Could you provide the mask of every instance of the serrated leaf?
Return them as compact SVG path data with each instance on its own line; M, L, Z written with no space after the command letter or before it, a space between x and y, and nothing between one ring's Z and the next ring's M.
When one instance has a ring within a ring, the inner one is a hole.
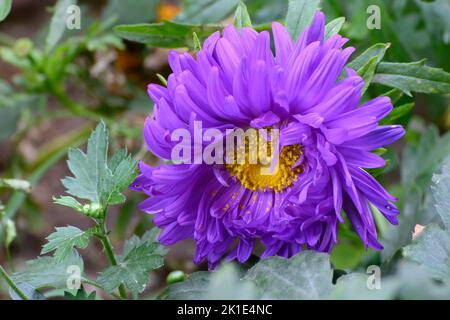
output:
M333 272L330 263L328 254L309 251L304 251L289 259L278 257L271 257L262 260L249 270L247 275L243 278L254 282L260 294L260 299L317 299L325 297L331 292Z
M167 253L167 249L162 246L156 239L159 232L158 228L154 228L148 231L140 238L135 235L124 243L123 256L118 258L118 265L109 267L101 272L97 280L107 290L112 292L118 287L123 284L130 290L135 297L140 293L145 290L149 280L149 271L156 269L162 266L164 262L163 256Z
M287 16L286 17L286 27L289 34L295 42L304 30L311 22L315 13L319 8L320 0L289 0Z
M446 134L440 137L437 128L432 126L422 133L419 142L414 144L410 143L405 149L402 156L401 176L402 194L402 206L400 207L399 226L388 226L388 232L382 242L384 249L381 253L383 262L390 259L399 249L411 243L412 237L412 233L416 224L426 225L432 222L433 216L431 210L433 204L427 203L431 197L427 196L427 190L431 183L431 178L434 172L439 168L450 153L450 134Z
M397 63L385 62L379 64L376 75L374 77L373 82L402 90L406 94L411 95L411 92L416 92L433 94L445 94L450 93L450 74L441 69L425 66L425 60L409 63Z
M45 42L45 50L50 53L62 37L66 29L66 22L68 17L67 8L71 5L77 4L77 0L59 0L54 7L54 12L50 22L50 26Z
M68 161L68 165L74 177L67 177L62 180L63 185L67 188L67 192L74 196L99 204L104 208L108 205L123 203L125 199L122 192L133 181L136 176L136 161L122 149L108 161L107 157L108 149L108 133L104 123L100 122L89 138L86 155L79 149L73 149L69 150ZM70 199L66 198L61 200L65 206L67 204L76 208L79 206Z
M144 291L149 281L149 272L162 266L164 262L164 258L160 254L154 253L159 245L155 243L151 244L145 243L135 247L124 257L119 261L117 265L109 267L101 272L97 280L107 291L112 292L122 284L130 290L135 297Z
M245 4L241 1L238 5L236 11L235 10L234 23L235 25L238 30L242 29L244 27L251 27L252 25L250 17Z
M330 38L332 36L338 34L345 22L345 17L339 17L329 22L325 27L325 32L324 36L325 40Z
M64 294L64 299L67 300L96 300L96 292L94 291L87 293L83 285L82 287L81 285L80 289L77 290L75 294L73 294L70 292L65 291Z
M54 251L54 257L57 262L64 261L72 252L74 248L84 249L88 246L90 238L94 234L95 230L91 229L84 231L72 226L66 227L57 227L55 232L51 234L46 238L48 242L42 247L41 254L45 254Z
M79 254L74 251L64 261L58 262L54 257L38 257L37 259L28 261L26 268L22 271L13 274L12 278L17 283L27 283L38 290L42 288L49 288L62 289L67 287L67 282L72 274L70 272L70 268L78 268L81 276L84 268L83 261Z
M203 39L216 31L222 29L222 26L210 25L196 25L184 24L168 21L164 21L159 23L145 24L123 25L116 26L114 30L120 37L127 40L141 43L155 47L172 48L193 47L193 42L192 35L194 31L200 39Z
M370 61L373 57L377 56L377 64L381 62L385 55L386 51L390 46L390 44L380 43L379 43L370 47L366 50L360 55L345 66L348 68L352 68L350 69L358 70L360 69Z
M4 20L8 15L11 9L12 4L12 0L4 0L0 1L0 22Z
M403 248L403 256L418 263L426 269L435 279L444 280L450 280L450 234L449 230L443 230L438 225L432 224L426 227L413 243Z
M442 173L433 175L433 184L431 188L433 197L435 202L436 211L443 222L444 228L434 224L427 225L422 232L411 245L403 248L403 255L409 259L418 263L426 269L434 278L442 280L450 280L450 158L447 158L442 169Z

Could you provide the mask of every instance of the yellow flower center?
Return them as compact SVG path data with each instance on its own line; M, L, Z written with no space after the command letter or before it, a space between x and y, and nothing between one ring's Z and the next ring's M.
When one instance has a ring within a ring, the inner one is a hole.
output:
M260 147L257 151L246 142L245 145L245 162L228 164L226 166L227 171L233 176L237 178L244 187L253 191L265 191L272 190L275 192L280 192L290 186L298 179L298 175L303 172L304 168L302 163L294 168L294 166L303 154L303 149L301 145L291 145L283 147L278 157L278 161L275 161L275 165L271 165L272 155L270 142L267 143L268 147L268 151L262 152ZM249 161L252 151L258 152L259 157L256 163Z

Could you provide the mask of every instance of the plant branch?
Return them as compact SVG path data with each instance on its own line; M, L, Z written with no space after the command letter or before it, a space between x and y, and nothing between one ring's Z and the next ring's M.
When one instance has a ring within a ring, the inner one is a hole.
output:
M16 285L12 279L7 273L1 265L0 266L0 276L3 277L10 287L21 299L25 300L29 300L30 298Z
M100 240L101 240L107 256L112 266L114 266L118 265L116 257L112 249L112 247L108 234L106 226L104 219L100 224L101 230L102 233L99 236ZM123 284L122 283L119 287L119 293L121 298L123 299L127 299L127 295L126 290Z

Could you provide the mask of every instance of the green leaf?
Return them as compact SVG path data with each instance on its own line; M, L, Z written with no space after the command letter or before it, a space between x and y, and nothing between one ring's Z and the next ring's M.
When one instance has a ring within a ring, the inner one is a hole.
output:
M31 300L45 300L45 296L41 293L34 287L31 285L27 283L16 283L17 287ZM22 299L10 286L9 288L9 294L12 300L22 300Z
M239 3L235 12L234 21L234 23L238 30L242 29L244 27L251 27L252 25L250 17L248 13L246 5L241 1Z
M228 16L235 9L239 2L239 0L183 0L182 5L183 10L175 17L174 21L178 22L187 23L200 24L211 23L215 23L219 22Z
M445 161L440 174L434 174L432 178L433 184L431 187L433 197L436 205L435 204L436 211L443 223L446 230L450 231L450 158L447 158Z
M288 10L286 18L286 27L288 32L293 40L296 41L300 35L304 30L311 22L315 13L319 8L320 0L289 0Z
M199 52L202 48L201 42L200 41L196 33L194 31L193 33L193 40L194 50L195 52ZM167 81L166 84L167 86Z
M93 229L88 229L87 231L83 231L77 228L72 226L66 227L56 227L56 232L52 233L46 238L48 242L44 245L41 251L41 254L45 254L54 251L54 257L57 262L64 261L72 252L75 247L77 248L84 249L88 246L90 238L94 234L95 230Z
M67 8L71 5L77 4L77 0L58 0L54 8L54 12L50 22L50 27L46 39L45 44L45 48L46 52L51 52L56 45L62 37L64 33L67 28L66 23L68 17Z
M339 17L329 22L325 27L325 31L324 38L327 39L328 39L332 36L338 34L345 22L345 17Z
M132 23L140 23L151 22L156 20L157 11L159 2L158 0L109 0L107 5L103 11L102 16L102 20L105 20L111 17L114 17L117 23L123 24Z
M216 31L220 30L223 26L213 25L196 25L184 24L168 21L164 21L159 23L145 24L121 25L115 27L114 30L119 36L127 40L142 43L150 46L157 47L170 48L193 47L193 42L192 35L194 31L200 39L203 39Z
M422 265L434 278L441 280L450 280L450 230L444 230L437 225L431 224L426 227L413 243L402 249L403 256Z
M364 94L367 89L371 83L372 80L374 76L378 63L378 56L374 56L362 67L356 72L362 77L364 81L364 85L362 91L361 89L361 94Z
M240 280L242 273L234 264L223 264L217 271L211 272L196 272L188 276L187 280L183 282L175 283L169 286L163 293L159 295L158 299L181 300L240 300L257 299L257 294L256 289L253 283L247 280Z
M158 297L158 299L165 300L199 300L204 298L207 289L210 283L210 279L212 274L211 272L200 271L189 275L186 281L178 283L172 284L161 293Z
M164 255L167 251L155 240L156 232L152 231L147 233L140 239L135 236L125 243L123 256L118 258L118 265L109 267L101 272L97 280L107 291L112 292L122 284L126 286L132 293L134 297L143 292L149 281L149 272L162 266L164 262Z
M83 285L81 288L77 290L75 294L65 291L64 294L64 299L67 300L96 300L96 292L94 291L87 293Z
M333 289L332 296L331 294L332 299L343 300L387 300L394 299L396 294L395 290L398 289L390 284L386 286L386 281L383 280L381 289L374 289L370 290L367 285L367 282L370 275L369 274L355 273L351 273L338 278L336 285Z
M383 262L390 259L399 249L412 242L412 233L416 224L427 225L432 221L434 213L430 209L434 206L426 201L431 197L427 197L427 189L431 183L431 178L434 172L439 168L450 153L450 134L446 134L440 137L436 127L429 127L425 132L421 133L419 143L410 143L405 149L402 156L401 176L402 204L400 208L399 222L399 226L389 226L388 231L382 242L384 249L381 253Z
M373 82L399 89L410 96L412 91L416 92L433 94L434 93L445 94L450 93L450 74L441 69L425 66L425 60L421 60L421 61L409 63L392 63L388 62L380 63L376 74L374 77Z
M317 299L325 297L331 292L332 286L333 271L331 267L328 254L321 253L310 251L303 251L289 259L278 257L272 257L262 260L249 270L244 279L253 281L258 289L260 295L260 299Z
M75 250L65 260L60 262L52 257L39 257L34 260L28 261L25 270L13 274L13 278L16 283L26 283L37 289L50 288L62 289L67 287L67 282L71 275L70 268L79 268L80 276L82 275L84 266L83 265L83 260Z
M4 0L0 1L0 22L4 20L8 15L11 9L12 5L12 0Z
M376 56L377 58L377 64L381 62L384 57L386 50L390 47L390 43L379 43L372 46L366 50L364 52L349 63L348 63L346 67L349 68L356 70L360 70L365 65L374 57Z
M434 224L428 225L410 246L403 248L403 255L408 258L420 264L435 278L441 280L450 280L450 158L447 158L442 169L442 173L433 175L433 184L431 188L435 204L436 211L443 222L444 228Z
M385 118L381 120L379 124L382 125L391 124L395 124L397 120L409 114L416 104L414 102L412 103L407 103L400 106L394 108Z
M217 271L212 274L210 278L209 284L203 298L209 300L249 300L256 299L257 295L256 289L253 283L247 280L240 280L239 271L235 265L231 264L225 264Z
M108 205L124 203L125 198L121 192L133 181L136 176L136 162L125 150L121 150L108 161L107 157L108 149L108 133L104 123L100 122L88 140L87 153L83 153L80 149L70 149L68 156L68 166L75 177L67 177L62 180L63 185L67 188L67 192L74 196L88 200L104 208ZM70 199L66 198L60 201L62 204L71 206L78 210L79 205Z
M53 198L54 202L54 203L68 207L69 207L76 210L80 212L83 212L83 205L74 198L70 196L62 196L59 198Z

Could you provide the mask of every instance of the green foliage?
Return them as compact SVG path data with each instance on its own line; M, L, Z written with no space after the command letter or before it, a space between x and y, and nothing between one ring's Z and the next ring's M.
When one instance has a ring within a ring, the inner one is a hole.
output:
M450 93L450 74L441 69L425 66L425 60L421 60L421 61L409 63L388 63L386 62L380 63L375 76L372 82L399 89L406 93L407 95L411 95L411 91L433 94L439 93L442 94Z
M345 17L339 17L329 22L325 27L325 31L324 38L327 39L328 39L332 36L338 34L345 22Z
M192 274L185 282L173 284L164 292L160 295L161 299L248 299L256 298L261 299L309 299L322 298L327 296L331 293L333 272L327 254L305 251L289 259L274 257L263 259L241 276L241 280L239 281L239 272L230 265L225 265L218 271L213 273L199 272Z
M68 177L63 180L63 185L67 188L67 192L74 196L99 204L103 208L109 205L119 204L125 201L122 191L133 181L136 176L136 161L124 150L118 152L108 161L108 133L106 127L101 121L88 140L87 153L85 154L79 149L69 149L69 155L68 166L74 177ZM58 202L78 209L80 207L72 200L66 198Z
M436 127L430 127L426 131L421 133L420 140L416 143L412 143L408 145L403 153L402 161L401 174L402 201L400 209L399 226L388 226L388 232L382 242L384 249L381 254L384 260L389 260L400 248L411 243L412 233L416 224L426 225L432 221L434 213L431 210L432 206L426 200L430 198L427 195L433 172L437 170L444 160L450 153L450 134L439 137Z
M390 44L380 43L374 45L367 49L357 57L347 64L347 67L355 70L359 70L369 63L372 58L377 57L376 61L379 63L381 62L386 52L386 51L390 46Z
M126 286L132 293L134 297L143 292L149 281L149 276L148 272L161 267L164 261L163 256L165 251L160 244L156 242L152 233L147 233L140 239L134 236L124 244L124 249L123 256L118 258L118 264L110 267L101 272L97 280L107 291L112 292L122 284Z
M289 0L289 4L287 13L286 18L286 27L288 32L293 40L296 41L299 36L303 31L310 23L315 13L319 6L320 2L319 0Z
M96 292L94 291L87 293L84 287L82 285L81 288L77 290L76 291L73 295L72 293L65 291L64 294L64 299L67 300L96 300Z
M252 25L250 17L248 13L247 8L243 2L240 2L238 5L236 10L234 20L235 18L235 24L238 30L239 30L244 27L251 27Z
M0 3L0 22L4 20L8 15L11 9L12 5L12 0L2 0Z
M209 25L197 25L180 23L168 21L164 21L160 23L146 24L122 25L116 26L114 30L121 37L127 40L142 43L151 46L167 48L177 48L186 47L193 48L193 43L192 34L195 32L200 39L203 39L214 32L221 29L221 26Z
M433 175L432 195L434 199L436 210L443 223L443 228L435 224L427 225L422 232L412 244L403 249L403 255L409 259L418 263L426 269L433 278L446 281L450 280L450 159L446 159L442 169L442 173Z
M91 237L96 231L95 229L90 229L83 231L77 228L72 226L66 227L56 227L56 232L52 233L46 238L48 242L42 247L41 254L45 254L54 251L54 258L57 262L61 262L65 260L68 256L72 254L74 248L85 249L89 245L89 241Z
M427 123L434 121L442 132L449 129L448 99L444 96L432 98L422 95L414 101L411 93L446 94L450 93L449 52L450 8L445 1L331 0L327 1L311 0L183 0L181 12L171 21L156 22L159 0L107 0L101 14L92 15L85 0L82 6L82 31L66 31L67 7L77 0L57 0L48 25L36 38L12 38L0 33L0 59L15 70L14 77L0 81L0 141L14 148L4 176L17 178L0 180L0 188L12 193L5 206L0 202L0 238L8 253L17 234L13 217L20 209L28 218L31 197L25 194L65 154L69 146L76 147L88 137L93 122L99 123L89 139L86 152L71 147L67 162L72 175L62 180L68 194L53 199L55 203L71 208L89 218L93 226L84 230L73 226L58 227L48 238L40 254L52 254L29 261L24 269L9 276L2 266L0 277L7 279L12 299L42 299L59 295L69 300L98 299L96 291L86 292L87 285L119 299L126 299L130 292L135 299L148 287L151 272L162 267L167 250L157 242L158 229L154 228L140 237L136 236L151 227L150 218L145 216L137 225L131 238L124 243L122 255L117 256L114 252L106 222L110 206L121 204L119 216L113 227L114 245L127 234L139 197L135 197L126 202L123 192L136 177L136 160L124 149L118 149L125 137L127 142L140 136L140 127L130 129L125 119L131 114L136 115L138 105L147 107L148 99L142 90L143 80L128 75L129 69L120 67L122 58L146 62L133 68L144 70L145 82L159 81L167 86L168 69L162 65L149 80L146 63L165 51L152 48L186 48L200 51L204 38L224 27L233 17L237 29L252 26L257 31L270 30L270 22L283 19L294 41L307 26L321 4L328 20L325 29L325 39L339 33L350 38L350 44L362 51L345 66L353 69L365 80L363 101L382 95L391 97L394 109L380 124L411 123L407 131L407 144L399 161L392 150L381 148L374 152L384 157L389 166L368 171L399 197L399 226L389 226L376 208L372 208L379 235L385 248L381 253L365 249L347 223L339 226L339 241L331 254L304 251L289 259L274 257L252 261L252 265L224 264L216 271L185 273L185 265L170 261L162 276L173 270L166 278L168 284L158 299L450 299L450 160L445 161L440 174L434 174L450 154L450 134L440 134L436 126ZM27 147L25 138L44 121L54 125L59 117L82 117L86 126L73 136L68 135L46 143L30 163L21 150ZM97 280L89 279L83 271L83 260L77 249L86 249L93 238L100 241L110 265L99 271ZM371 3L381 8L382 30L367 29L367 8ZM367 285L370 275L364 268L372 264L381 265L382 285L380 290L370 290ZM81 288L67 289L69 267L79 266ZM0 22L10 13L12 0L2 0L0 4ZM112 90L96 71L99 67L106 74L105 79L124 78ZM417 223L426 227L416 239L412 241L412 231ZM411 115L416 102L425 121ZM400 169L401 181L395 185L396 174L389 175L395 169ZM48 101L57 101L50 111L47 106ZM104 119L113 134L109 137L105 123L99 119ZM9 270L15 266L8 258Z
M231 14L238 4L240 0L183 0L182 5L183 11L176 16L177 17L173 20L181 23L196 24L217 23L230 14Z
M36 259L27 262L27 267L22 271L13 274L13 278L16 283L25 283L37 289L37 290L47 288L63 289L67 287L68 276L71 275L68 273L69 267L79 267L80 275L83 276L84 264L80 255L74 251L62 261L58 261L53 257L39 257Z
M45 45L45 50L50 53L54 49L58 42L62 37L66 29L66 22L68 17L67 8L71 5L77 4L77 0L58 0L54 8L54 13L51 19L48 35L47 34Z

